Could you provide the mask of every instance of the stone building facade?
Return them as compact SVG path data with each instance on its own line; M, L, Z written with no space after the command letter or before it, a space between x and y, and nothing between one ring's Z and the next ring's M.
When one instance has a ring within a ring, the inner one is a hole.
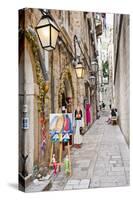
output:
M102 36L99 38L98 45L100 49L99 50L100 53L99 58L99 103L104 102L106 106L106 110L109 110L109 105L111 104L112 106L112 99L113 93L112 88L113 84L112 81L112 77L113 59L113 15L111 14L106 14L106 15L110 17L110 18L112 17L111 25L106 23L106 27L103 32ZM103 66L106 62L108 66L107 77L104 77L103 70Z
M95 13L91 13L74 11L70 11L50 10L49 13L54 18L60 29L60 31L55 50L48 52L42 49L35 29L42 15L39 9L24 9L19 11L19 126L19 168L19 172L28 179L32 178L35 166L39 167L48 167L50 156L50 147L51 145L49 133L49 113L58 113L62 112L62 106L66 107L68 112L73 112L77 106L78 102L80 102L83 111L84 121L84 127L86 126L85 117L85 104L87 100L91 105L91 112L92 124L96 117L96 88L92 87L88 80L89 77L92 71L91 60L96 58L98 49L97 48L97 39L99 28L96 30ZM77 79L73 62L74 58L74 37L76 34L80 45L76 44L76 51L83 61L85 69L84 78L82 79ZM27 128L25 130L22 126L22 121L25 116L29 119ZM44 150L41 149L42 139L42 134L45 134L46 138L46 144ZM54 148L55 154L58 155L58 144L54 144ZM73 142L73 138L71 138L71 145ZM27 157L26 162L23 160ZM68 104L68 100L70 100L70 104ZM63 147L64 152L65 154L65 148ZM24 174L26 170L27 174ZM56 157L57 161L58 157Z
M130 107L130 81L130 77L129 58L130 60L129 53L129 37L130 39L129 32L129 15L121 15L117 14L115 15L114 16L114 36L113 40L114 44L114 68L113 72L114 82L114 103L117 108L118 108L119 118L119 123L124 136L128 144L129 144L129 135L130 131L129 129L129 125L130 117L129 119Z

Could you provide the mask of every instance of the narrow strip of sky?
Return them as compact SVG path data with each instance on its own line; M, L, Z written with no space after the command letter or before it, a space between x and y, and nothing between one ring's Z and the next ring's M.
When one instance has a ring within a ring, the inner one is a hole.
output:
M106 22L107 26L113 26L113 14L108 13L110 14L108 14L107 12L106 17Z

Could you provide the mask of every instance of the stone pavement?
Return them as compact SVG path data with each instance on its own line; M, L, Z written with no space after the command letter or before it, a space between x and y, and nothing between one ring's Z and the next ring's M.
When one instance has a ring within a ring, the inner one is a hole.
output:
M91 188L110 187L121 186L125 186L129 185L129 150L127 145L118 125L113 126L109 125L105 122L108 117L103 116L99 118L101 119L96 120L92 126L86 133L83 137L83 141L82 148L78 149L72 148L71 152L72 168L72 177L66 177L63 168L61 171L54 179L52 183L51 191L60 190L84 189Z

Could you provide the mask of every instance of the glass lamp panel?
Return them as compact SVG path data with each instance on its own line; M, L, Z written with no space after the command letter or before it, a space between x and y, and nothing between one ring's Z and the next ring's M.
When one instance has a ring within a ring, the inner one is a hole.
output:
M38 27L42 26L51 25L57 29L58 31L58 28L55 23L51 20L49 16L44 16L40 21L38 25L36 26Z
M81 63L78 63L76 66L76 73L78 78L82 78L83 67Z
M82 76L82 69L80 68L76 68L76 73L78 78L81 78Z
M85 70L83 69L82 76L83 78L85 74Z
M83 67L82 70L82 77L84 77L85 71Z
M90 76L89 80L90 80L91 85L94 85L95 83L95 77L94 76Z
M95 78L93 76L91 80L92 80L92 85L96 84L95 83Z
M97 70L97 64L94 60L91 64L92 64L92 70L95 71Z
M45 27L39 28L38 27L37 31L41 42L43 47L51 45L50 44L50 27L48 26Z
M51 45L54 49L55 48L57 39L58 37L58 31L54 28L51 26Z
M37 27L44 26L49 24L49 22L48 18L42 18L37 26Z

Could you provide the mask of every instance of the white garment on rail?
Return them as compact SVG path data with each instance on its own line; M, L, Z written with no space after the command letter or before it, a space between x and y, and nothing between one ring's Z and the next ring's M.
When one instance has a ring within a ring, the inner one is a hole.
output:
M74 144L81 144L82 142L82 136L80 134L80 127L82 127L82 120L75 120L75 125L76 127L74 135Z

